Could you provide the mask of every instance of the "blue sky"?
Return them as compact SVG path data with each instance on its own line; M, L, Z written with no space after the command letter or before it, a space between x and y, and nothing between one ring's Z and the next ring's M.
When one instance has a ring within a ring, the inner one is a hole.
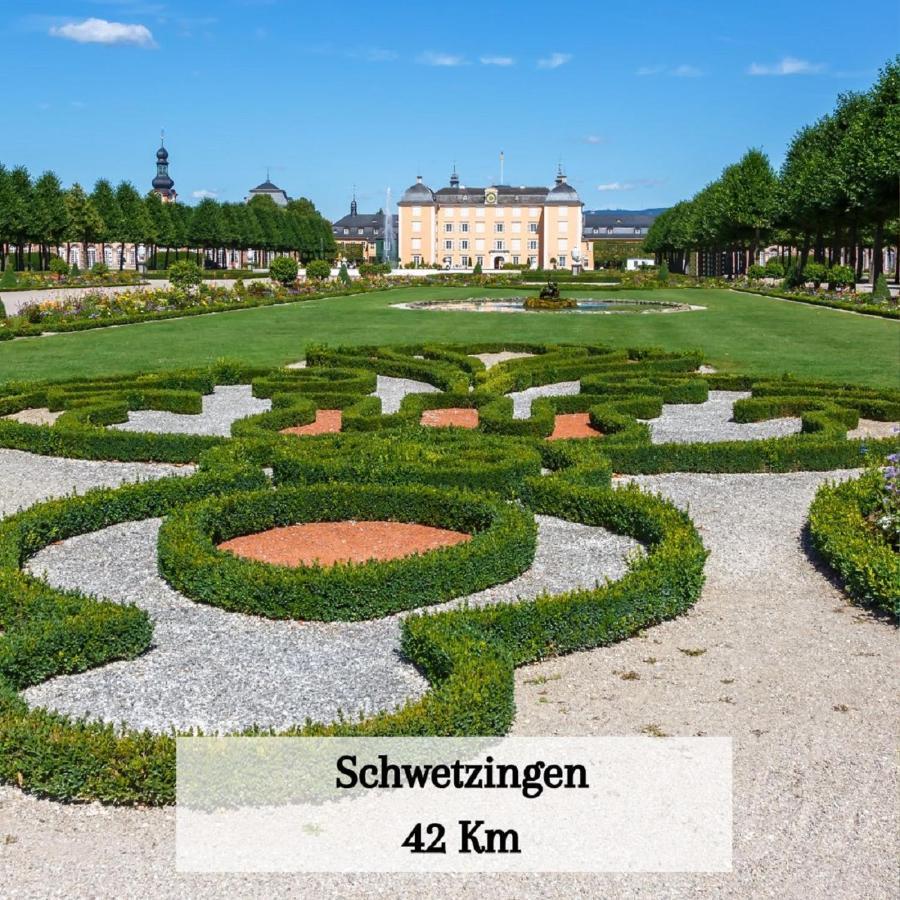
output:
M579 4L457 2L452 18L427 3L293 3L286 0L63 0L55 7L43 2L9 5L0 71L7 89L0 162L56 171L67 185L76 179L89 187L101 175L149 189L160 128L165 128L176 189L187 203L207 194L236 202L267 173L293 196L308 196L331 218L345 213L355 183L361 210L378 208L389 186L395 199L419 172L434 189L446 184L454 160L464 184L479 185L498 180L501 149L508 184L550 184L560 161L588 208L665 206L690 195L751 146L761 146L777 165L794 130L830 110L838 92L865 89L897 47L897 4L873 0L857 11L831 0L757 3L741 8L725 3L608 2Z

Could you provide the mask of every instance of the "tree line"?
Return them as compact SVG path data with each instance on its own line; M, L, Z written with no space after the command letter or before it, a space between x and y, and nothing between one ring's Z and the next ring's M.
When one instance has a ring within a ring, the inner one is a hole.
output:
M898 243L900 192L900 55L884 66L875 84L866 92L840 94L833 112L800 129L793 138L780 171L776 173L763 151L752 149L689 200L678 203L659 216L650 229L643 245L674 271L702 275L727 275L746 272L761 248L778 244L783 258L803 272L809 260L824 266L849 265L858 280L862 280L865 248L873 251L869 277L874 284L883 269L883 249Z
M270 197L255 197L248 203L223 203L207 198L194 207L178 203L165 203L153 190L144 197L127 180L114 188L107 179L99 179L89 194L77 183L64 190L58 177L50 170L34 180L23 165L8 170L0 163L0 271L8 264L19 270L34 268L45 271L58 248L64 246L67 264L74 244L83 247L83 261L87 261L88 245L100 245L103 259L109 246L119 269L125 268L126 245L145 245L152 261L161 268L168 266L171 253L176 260L182 250L200 251L207 259L244 266L246 251L255 251L259 260L272 252L294 256L304 263L314 259L332 260L337 253L330 223L320 215L311 201L301 198L279 208Z

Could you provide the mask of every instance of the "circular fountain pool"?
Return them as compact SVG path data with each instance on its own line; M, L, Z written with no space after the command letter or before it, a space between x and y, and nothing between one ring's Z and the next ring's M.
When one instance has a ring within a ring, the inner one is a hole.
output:
M392 305L400 309L476 312L522 313L551 312L556 315L593 313L608 314L643 314L685 312L705 309L705 307L672 302L633 299L611 298L577 298L577 307L573 309L545 310L526 310L524 297L511 297L507 298L476 298L460 300L426 300Z

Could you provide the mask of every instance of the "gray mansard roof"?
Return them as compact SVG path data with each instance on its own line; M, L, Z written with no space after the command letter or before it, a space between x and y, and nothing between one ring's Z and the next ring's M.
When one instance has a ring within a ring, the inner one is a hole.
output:
M600 211L585 211L583 222L583 238L588 240L595 239L614 239L639 238L645 235L659 214L655 211L634 211L616 210Z
M332 225L333 236L339 241L354 238L358 240L362 238L370 240L379 240L384 238L384 213L380 209L377 213L349 214L336 221ZM397 232L397 218L392 216L392 231ZM349 233L345 234L345 228Z

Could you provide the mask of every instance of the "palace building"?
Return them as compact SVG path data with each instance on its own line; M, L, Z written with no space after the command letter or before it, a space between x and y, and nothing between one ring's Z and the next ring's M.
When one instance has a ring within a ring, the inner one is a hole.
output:
M359 213L355 195L350 203L350 213L335 221L332 225L333 236L343 256L348 257L348 245L358 248L358 259L363 262L373 262L385 260L390 254L390 247L397 247L397 218L392 216L388 217L393 239L385 243L385 214L383 210L373 213Z
M582 228L582 202L560 167L553 187L497 185L470 187L462 185L454 168L448 186L434 191L423 183L421 176L406 191L398 204L399 222L398 244L400 264L437 265L443 268L470 268L480 263L483 269L501 269L506 264L542 268L580 268L583 264Z
M249 190L246 200L247 202L257 196L269 196L277 206L286 207L292 199L287 195L285 191L277 186L269 180L268 171L267 172L267 177L264 182Z

